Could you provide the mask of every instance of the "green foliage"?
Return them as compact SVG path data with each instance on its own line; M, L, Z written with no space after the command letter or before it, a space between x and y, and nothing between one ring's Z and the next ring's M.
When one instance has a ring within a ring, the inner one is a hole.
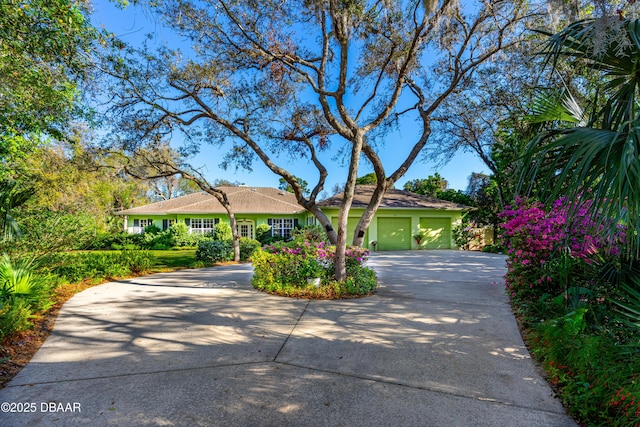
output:
M193 233L195 234L190 233L187 225L182 222L177 222L170 227L169 231L171 235L172 239L172 247L196 247L199 240L204 237L199 234Z
M0 338L17 331L23 330L32 326L30 320L36 312L48 309L52 305L51 298L52 286L54 282L51 277L43 276L36 273L32 261L26 260L11 260L6 254L0 258Z
M52 258L50 271L58 276L65 277L69 282L73 283L88 279L96 280L109 279L147 272L155 263L155 257L151 252L142 250L122 250L124 251L94 252L61 253Z
M263 245L269 242L270 242L271 234L271 227L267 224L259 224L255 229L256 240L257 240Z
M377 182L377 178L376 174L373 172L357 178L355 182L356 185L375 185Z
M18 223L23 231L24 238L12 245L4 248L5 251L13 253L29 253L39 257L45 256L59 251L84 249L88 246L95 235L95 223L89 215L68 210L57 211L46 208L36 208L23 211Z
M255 252L262 247L260 242L256 240L247 238L240 238L239 242L240 254L240 261L249 261L252 257Z
M30 260L11 260L6 254L0 260L0 296L2 299L1 303L17 298L21 299L27 302L30 308L34 311L44 310L50 307L50 303L49 299L51 292L51 287L46 277L36 274L34 266Z
M196 253L196 260L211 263L225 262L233 260L233 249L231 240L205 240L199 243Z
M3 303L0 309L0 339L13 333L28 329L33 326L30 319L34 316L28 302L19 298L13 298Z
M90 48L95 35L82 8L83 3L66 0L10 0L0 2L0 87L0 109L3 113L3 119L0 123L0 157L22 156L29 151L37 137L43 134L59 138L63 136L68 121L77 116L80 108L80 97L76 82L85 76Z
M546 184L541 195L545 200L552 200L561 195L571 200L578 200L582 194L589 193L589 197L594 201L590 213L607 227L602 232L613 238L618 232L618 226L621 222L634 231L626 234L626 247L636 259L640 257L640 196L637 188L640 177L640 155L638 143L640 136L637 62L640 57L640 20L616 20L616 25L604 26L602 20L588 19L573 23L560 32L550 35L544 51L549 62L555 65L567 61L570 65L587 63L596 76L589 88L594 93L603 94L602 99L591 99L588 120L573 127L556 126L553 130L540 133L527 147L522 159L521 189L528 192L530 183L540 178ZM619 40L615 43L600 43L599 47L594 46L594 40ZM571 98L565 98L566 103L571 104Z
M307 225L302 227L292 230L291 236L293 241L293 244L299 246L304 244L304 242L308 242L309 244L316 245L321 242L328 244L329 240L325 231L324 228L319 225Z
M613 299L613 303L617 306L617 310L621 321L632 328L639 337L640 335L640 278L634 277L629 279L629 283L622 283L617 290L616 294Z
M0 243L16 240L22 236L21 230L13 215L15 210L22 205L26 203L28 199L32 197L35 191L32 187L23 187L17 181L1 179L0 176Z
M279 184L278 188L282 190L287 192L294 193L293 187L283 178L279 178ZM303 195L308 196L310 192L308 186L308 182L302 178L296 177L297 182L301 188Z
M161 233L162 230L156 225L154 224L153 224L146 226L144 229L144 234L152 234L152 235Z
M257 289L281 295L308 298L332 299L366 295L370 294L375 291L377 285L375 273L362 265L368 256L368 250L357 247L348 247L346 254L346 262L347 276L345 280L340 282L332 280L335 267L334 263L335 247L327 245L323 235L313 227L300 230L294 240L286 244L280 243L275 245L265 246L264 250L258 250L253 257L254 275L252 279L253 286ZM321 280L321 285L317 286L309 281L317 278ZM315 240L305 240L305 236L310 237Z
M533 353L542 363L552 384L561 387L560 397L573 415L591 425L634 425L640 415L640 379L638 375L640 368L640 346L623 346L611 335L604 333L587 333L588 328L585 315L588 309L583 308L538 325L528 337Z
M444 191L447 189L448 183L438 172L425 179L415 179L404 184L404 190L431 197L437 197L437 193L440 191Z
M467 217L465 215L461 223L457 223L453 225L452 230L452 234L455 245L460 248L467 249L469 245L475 237L473 232L473 228Z
M232 240L233 236L230 224L225 222L220 222L214 226L213 235L214 240L223 241Z
M208 263L214 263L231 261L234 259L233 248L233 243L231 239L225 240L213 240L209 238L200 242L196 251L196 260ZM260 248L261 245L259 241L246 238L240 238L239 242L240 254L240 261L249 261L256 250Z

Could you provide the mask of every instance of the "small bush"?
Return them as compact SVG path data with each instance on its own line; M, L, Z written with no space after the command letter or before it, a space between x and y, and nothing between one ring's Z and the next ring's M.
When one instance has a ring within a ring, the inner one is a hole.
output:
M213 235L213 239L219 241L228 241L232 240L233 236L232 232L231 227L228 223L224 222L220 222L214 226Z
M30 261L19 260L15 261L10 260L8 256L4 255L0 260L0 304L17 298L26 302L31 310L36 311L45 310L51 306L50 298L52 289L47 277L37 274L33 265Z
M196 233L190 234L188 226L184 223L180 222L176 223L170 227L169 232L171 236L171 242L173 247L196 247L199 241L203 239L201 235Z
M22 299L14 297L2 303L0 307L0 339L1 339L15 332L23 331L33 326L30 319L34 316L28 302Z
M252 255L261 247L261 243L257 240L245 238L240 238L239 242L240 250L240 261L247 261L251 260Z
M270 242L271 234L271 227L267 224L261 224L257 226L255 230L256 240L260 242L262 246Z
M210 263L224 262L233 260L233 248L230 240L223 241L217 240L206 240L199 243L196 253L196 260Z

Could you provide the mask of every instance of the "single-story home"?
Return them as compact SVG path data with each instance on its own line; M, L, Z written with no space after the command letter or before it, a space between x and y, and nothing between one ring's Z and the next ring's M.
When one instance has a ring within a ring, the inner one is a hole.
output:
M374 250L426 249L448 249L456 247L451 232L453 225L461 219L462 212L469 208L462 205L391 188L385 196L365 236L364 246ZM288 237L296 226L316 224L316 218L298 204L294 194L275 188L243 186L231 187L220 187L227 195L237 221L239 233L242 237L254 238L256 225L269 224L273 235ZM192 233L208 233L221 221L229 222L227 212L215 197L203 192L199 192L118 212L124 219L124 229L130 233L141 233L145 227L153 224L164 230L179 222L185 223ZM374 190L374 186L357 186L348 222L348 233L351 235ZM336 227L342 193L318 203ZM422 234L420 242L412 236Z

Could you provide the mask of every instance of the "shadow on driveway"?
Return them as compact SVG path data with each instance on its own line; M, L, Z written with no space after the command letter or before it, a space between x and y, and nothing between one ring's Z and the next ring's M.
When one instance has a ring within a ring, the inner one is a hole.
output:
M37 412L2 414L2 426L43 425L225 425L363 426L382 425L575 426L534 366L524 346L500 283L504 268L504 256L454 251L374 253L369 263L377 270L381 285L379 293L367 298L336 301L313 301L275 297L255 291L250 285L251 265L229 266L162 274L102 285L77 294L63 307L55 330L30 363L0 394L0 402L36 402ZM82 412L40 411L42 402L80 403Z

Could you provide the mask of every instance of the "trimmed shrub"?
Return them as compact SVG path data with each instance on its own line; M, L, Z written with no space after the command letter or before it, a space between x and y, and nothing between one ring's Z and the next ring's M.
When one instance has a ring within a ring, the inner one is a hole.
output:
M261 247L261 243L257 240L245 238L240 238L239 242L240 250L240 261L250 261L254 253Z
M55 263L51 268L51 272L65 278L72 283L78 282L87 279L108 279L126 276L132 274L138 274L149 270L155 263L155 257L151 252L144 250L137 251L126 250L122 251L98 252L64 253L60 254L54 259Z
M179 222L171 226L169 230L171 237L171 242L173 247L196 247L199 241L203 239L202 235L196 233L192 234L189 231L189 227L185 223Z
M256 240L258 241L263 245L264 245L270 242L271 236L271 227L267 224L260 224L255 228L255 232Z
M215 262L224 262L233 260L233 248L230 240L206 240L199 243L196 253L196 260L200 261L217 263Z
M233 236L232 232L231 227L228 223L224 222L220 222L214 226L213 235L213 239L219 241L223 241L232 240Z

